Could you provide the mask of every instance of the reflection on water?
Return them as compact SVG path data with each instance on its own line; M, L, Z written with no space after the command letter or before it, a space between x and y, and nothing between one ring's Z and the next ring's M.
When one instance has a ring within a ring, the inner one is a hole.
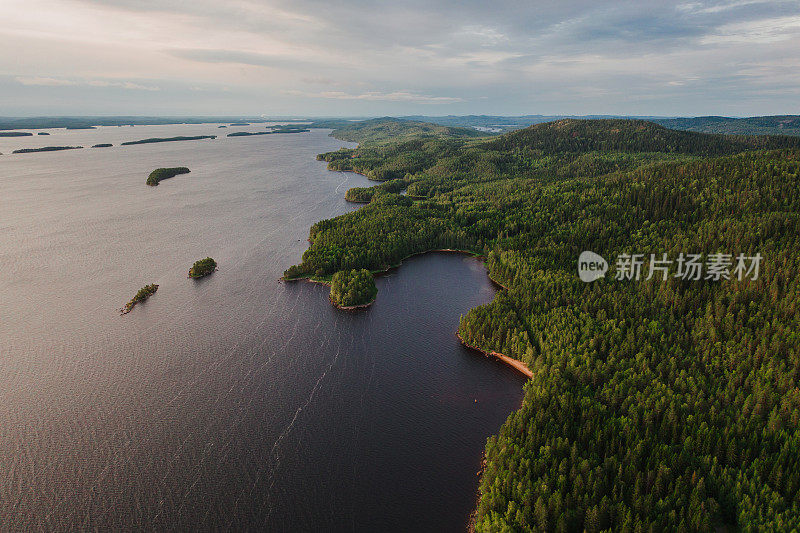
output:
M369 184L359 175L327 172L314 155L346 145L317 130L307 134L263 136L0 156L0 468L0 528L268 528L272 530L462 530L474 501L480 457L485 441L520 402L522 381L513 371L460 348L454 335L460 313L492 299L493 291L479 262L459 255L433 254L408 261L402 268L377 280L380 293L374 307L362 312L340 312L330 306L323 285L278 282L282 270L300 259L311 223L351 210L343 199L346 188ZM56 131L49 137L0 139L3 154L25 145L87 145L158 136L220 134L213 124ZM148 172L159 166L188 166L192 172L150 188L143 184ZM159 283L159 292L123 318L116 312L143 284ZM210 255L219 262L219 271L202 281L188 280L185 273L195 260Z

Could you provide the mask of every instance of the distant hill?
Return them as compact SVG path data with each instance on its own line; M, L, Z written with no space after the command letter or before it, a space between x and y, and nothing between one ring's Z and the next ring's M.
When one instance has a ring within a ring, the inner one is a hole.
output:
M504 133L537 124L568 119L635 119L651 121L671 129L693 131L703 133L734 134L739 135L785 135L800 136L800 115L767 116L743 118L716 116L674 118L653 116L588 115L584 116L572 115L537 115L515 116L475 115L459 116L455 115L441 116L426 116L420 115L399 117L407 120L428 122L448 126L470 127L490 133Z
M741 118L714 116L673 118L654 116L587 115L546 115L535 114L516 116L486 115L408 116L391 119L408 123L426 123L453 128L468 128L485 133L498 134L516 130L533 125L567 119L591 120L600 119L614 119L647 120L671 129L708 133L748 135L783 135L800 136L800 115L788 115ZM301 119L288 120L278 117L182 116L73 116L45 117L0 117L0 130L56 128L86 128L94 126L116 126L214 123L262 123L268 121L291 123ZM388 119L361 117L345 118L310 118L312 128L346 129L355 124L363 124Z
M658 119L652 121L669 128L707 133L754 135L785 135L800 136L800 115L780 115L778 116L769 116L742 118L734 118L718 116L712 116L688 118Z
M666 117L644 116L597 115L537 115L508 116L492 115L473 115L459 116L455 115L439 116L408 116L398 117L407 120L428 122L448 126L470 127L488 133L498 134L516 130L537 124L567 119L576 119L585 120L621 118L626 119L641 119L645 120L662 119Z
M417 115L399 117L406 120L428 122L446 126L459 127L468 127L477 128L495 133L509 131L526 127L532 125L559 119L564 117L557 117L541 115L508 116L486 115L476 115L458 116L454 115L440 116L431 116Z
M391 141L401 141L405 139L430 137L445 138L469 138L480 137L482 133L472 128L467 128L444 126L423 122L413 121L388 117L380 118L355 122L348 122L334 132L335 138L345 141L358 142L368 142L372 144L379 144Z
M781 136L765 136L755 137L718 135L675 130L645 120L615 119L587 120L564 119L558 121L539 124L498 137L487 144L490 149L507 151L517 149L537 150L547 153L603 151L636 152L659 152L701 156L731 154L750 149L800 148L800 138Z

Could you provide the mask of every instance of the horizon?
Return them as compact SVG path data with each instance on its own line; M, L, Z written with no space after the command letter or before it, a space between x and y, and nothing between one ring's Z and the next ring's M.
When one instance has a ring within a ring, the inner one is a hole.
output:
M530 115L558 116L747 117L797 114L800 94L800 4L788 1L733 0L659 3L655 1L596 5L582 0L560 4L504 2L500 7L476 2L419 2L379 7L353 0L324 4L302 0L288 6L279 2L235 0L221 7L208 0L182 4L160 0L8 0L0 41L6 53L0 56L0 92L4 97L3 116L234 116L307 117L454 116L479 115L516 117Z
M231 119L246 119L254 122L330 120L346 120L359 121L383 119L411 120L420 119L453 118L505 118L512 119L531 118L588 120L613 119L647 120L654 119L685 119L715 118L734 119L789 117L795 117L799 114L747 115L622 115L600 114L551 114L531 113L511 115L502 115L479 113L451 114L444 115L436 114L425 115L421 114L395 115L307 115L293 114L286 115L226 114L214 115L190 114L40 114L0 115L0 120L7 119L107 119L122 118L145 119L208 119L208 123L220 123L227 122Z

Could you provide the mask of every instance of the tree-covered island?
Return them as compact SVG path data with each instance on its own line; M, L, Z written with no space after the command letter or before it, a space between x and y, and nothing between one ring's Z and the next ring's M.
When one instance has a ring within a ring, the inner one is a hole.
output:
M201 278L214 272L217 268L217 262L212 258L207 256L207 258L196 261L189 270L188 275L191 278Z
M199 135L197 136L180 136L160 138L150 138L133 141L129 141L121 143L121 146L125 146L166 142L189 141L193 140L216 139L216 135Z
M341 271L337 272L332 276L331 281L330 299L335 306L341 309L353 309L370 305L374 300L377 294L377 289L375 285L373 276L370 271L363 269L358 270L354 269L349 271Z
M146 184L152 186L157 186L160 181L171 178L177 175L188 173L191 171L186 167L172 167L170 168L158 168L151 172L146 181Z
M48 147L34 148L27 148L14 150L12 153L17 154L44 152L79 149L82 149L82 146L46 146Z
M141 288L136 294L120 311L121 314L126 314L130 312L137 304L145 301L157 291L159 286L156 284L150 284Z
M268 131L252 132L238 131L240 132L235 132L227 134L227 137L244 137L249 136L266 135L271 133L273 132Z
M305 128L289 126L283 127L278 126L274 127L268 127L268 131L250 132L246 132L244 131L231 133L227 134L227 137L239 137L263 135L277 134L300 133L308 132L311 130Z

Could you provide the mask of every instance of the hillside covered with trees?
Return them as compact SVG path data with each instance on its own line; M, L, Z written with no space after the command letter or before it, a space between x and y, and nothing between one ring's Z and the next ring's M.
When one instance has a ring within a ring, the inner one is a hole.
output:
M341 140L370 144L394 143L400 140L409 139L415 139L427 137L474 138L483 135L478 131L472 128L446 126L418 121L412 121L388 117L364 120L352 122L336 130L335 137ZM331 125L336 126L341 126L342 122L338 121L331 124L323 122L312 124L316 127Z
M777 116L768 116L739 118L716 116L711 116L688 118L656 119L655 122L669 128L709 133L758 135L774 134L800 136L800 115L779 115Z
M437 248L458 248L486 256L490 276L508 289L463 317L457 331L467 343L524 361L533 372L522 405L488 442L474 525L477 531L710 531L721 526L749 531L784 531L800 527L800 316L797 308L800 291L800 139L787 137L742 138L673 131L639 120L565 120L489 139L454 135L399 136L397 143L385 138L403 124L372 125L378 144L359 136L360 148L321 155L332 170L355 170L385 183L370 194L362 190L350 195L370 203L356 211L314 225L301 263L287 270L287 277L326 276L355 269L380 270L409 255ZM682 253L764 256L757 278L717 277L616 279L614 259L625 253L677 257ZM592 250L610 261L613 271L592 284L580 281L575 268L582 250ZM334 132L336 138L357 138L347 130Z

